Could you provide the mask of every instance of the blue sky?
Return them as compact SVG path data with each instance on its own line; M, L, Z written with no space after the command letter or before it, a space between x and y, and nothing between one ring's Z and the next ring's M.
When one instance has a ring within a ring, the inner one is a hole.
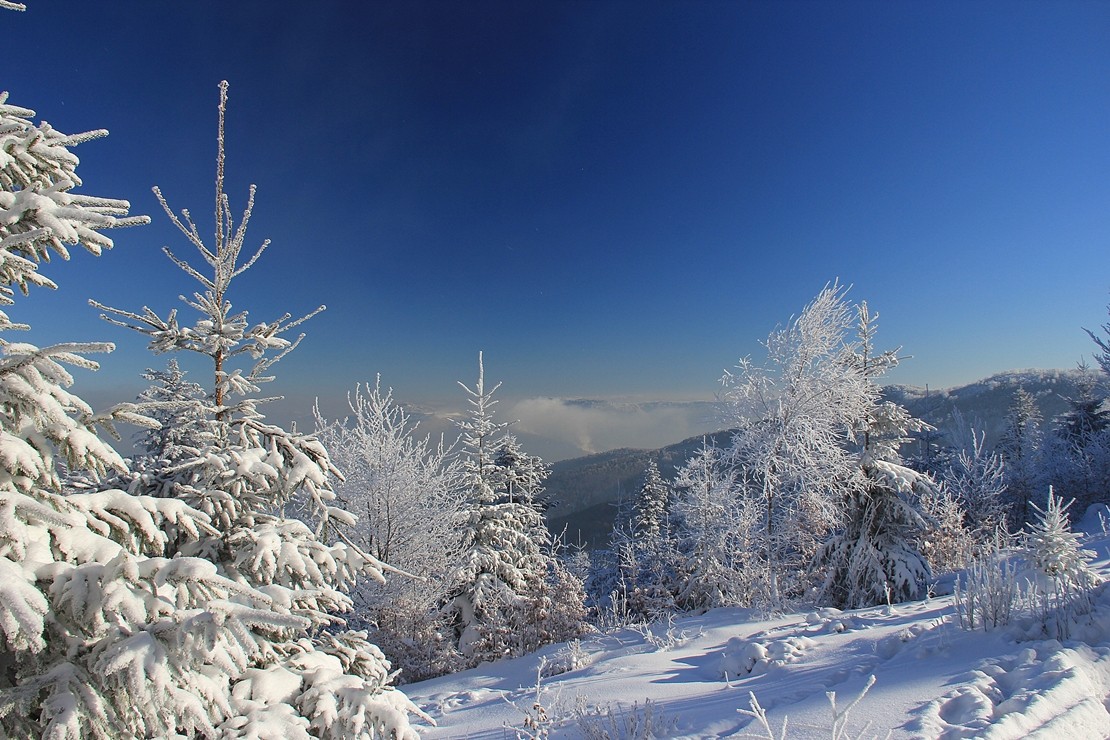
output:
M127 198L155 224L117 233L115 251L44 269L61 287L54 296L38 291L10 312L34 327L29 341L110 340L120 345L97 378L81 377L79 388L130 398L143 368L164 363L148 354L140 337L100 322L85 299L164 312L195 287L159 251L163 244L187 252L149 191L157 183L175 207L211 212L217 84L229 79L228 193L241 209L249 182L260 188L251 233L274 244L258 266L241 278L230 299L260 321L326 304L299 352L278 366L274 390L307 409L315 395L334 400L378 372L408 402L464 403L454 381L473 379L478 350L507 396L712 398L720 374L836 277L881 314L879 346L901 345L910 356L891 380L941 388L1017 367L1070 367L1093 347L1081 328L1103 324L1110 292L1110 3L558 2L190 2L30 0L27 13L2 13L9 97L67 133L108 127L111 137L78 147L86 193Z

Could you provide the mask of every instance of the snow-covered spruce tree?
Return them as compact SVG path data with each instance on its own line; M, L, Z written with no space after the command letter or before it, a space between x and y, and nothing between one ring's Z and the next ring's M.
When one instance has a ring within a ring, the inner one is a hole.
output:
M182 541L179 531L168 555L204 557L209 573L223 577L249 599L253 615L233 631L235 653L226 658L215 678L199 685L199 701L219 733L239 737L412 737L408 716L420 711L390 684L390 664L362 632L344 630L338 614L352 609L348 590L360 575L381 581L381 563L346 539L342 529L356 519L336 506L329 478L338 474L322 444L312 436L293 433L265 421L255 396L273 365L300 343L282 336L303 321L288 317L251 325L246 312L233 312L229 297L232 280L253 266L270 242L266 241L247 261L240 260L254 199L253 185L241 220L236 226L224 185L224 124L227 82L220 85L214 239L208 247L187 210L175 216L158 189L154 190L168 216L200 254L200 268L164 248L166 255L202 288L184 303L199 314L192 326L180 322L175 308L164 318L146 307L139 314L98 304L108 321L148 335L154 353L188 351L211 359L213 371L212 383L203 399L194 437L166 450L172 464L160 468L158 476L134 476L131 493L154 495L201 510L211 525ZM218 612L196 616L218 627L225 618ZM190 408L198 399L184 386L186 398L170 399ZM143 655L130 658L140 677ZM213 650L198 634L197 651ZM328 544L324 535L339 539Z
M1068 639L1072 619L1090 610L1090 591L1102 580L1086 561L1096 554L1081 547L1078 536L1070 529L1068 511L1074 500L1064 504L1050 488L1046 507L1042 509L1033 503L1038 516L1025 535L1025 551L1039 578L1035 585L1043 624L1047 630L1054 626L1051 636L1057 639Z
M637 492L634 504L634 530L638 537L646 541L658 538L666 526L670 493L670 488L662 477L656 462L652 459L644 473L644 480Z
M827 571L822 600L841 608L859 608L889 601L900 602L920 595L931 571L925 558L915 545L926 524L916 505L916 500L935 486L932 479L901 464L898 449L909 440L908 432L921 430L926 423L912 417L902 406L881 399L881 387L874 381L898 364L897 350L872 354L877 315L871 314L865 301L858 305L858 348L852 353L850 365L863 383L862 398L866 404L865 412L847 430L859 449L857 466L850 477L843 480L842 525L817 553L816 564Z
M998 449L1004 461L1004 477L1011 506L1011 528L1015 531L1032 521L1033 511L1030 505L1038 491L1043 490L1042 483L1044 479L1042 417L1034 397L1022 388L1018 388L1006 415Z
M1081 374L1075 397L1067 398L1068 409L1057 418L1055 433L1046 445L1047 473L1048 481L1063 496L1074 499L1083 507L1106 499L1106 492L1110 486L1110 409L1105 407L1105 396L1098 386L1097 376L1089 372L1087 366L1081 363L1079 367Z
M721 379L725 423L736 430L725 460L744 475L738 479L744 495L758 502L763 526L756 547L765 564L766 579L752 598L778 609L786 599L803 595L813 583L812 559L826 535L838 520L838 505L844 482L854 476L859 461L845 447L846 431L868 415L872 404L870 386L853 361L850 336L855 314L845 296L846 288L831 283L786 327L772 332L765 343L768 358L762 367L746 359Z
M663 480L656 462L652 460L645 471L643 480L632 502L632 508L627 517L618 517L611 540L619 575L615 597L620 601L618 608L630 617L639 621L656 619L675 612L675 592L678 588L677 554L675 550L670 523L670 486Z
M235 679L251 689L250 663L264 654L267 641L291 639L309 626L310 620L295 614L275 596L228 579L205 560L171 556L167 533L193 541L211 532L207 516L174 499L130 495L118 490L62 494L63 474L79 472L94 481L125 470L124 460L94 433L95 423L152 423L126 403L101 416L66 389L74 381L64 366L97 367L81 355L111 349L109 344L70 344L44 348L0 339L0 572L0 651L0 733L10 737L84 738L218 736L218 728L252 701L250 694L237 699L228 690ZM75 195L77 158L66 148L106 132L67 137L43 123L35 126L32 111L7 105L5 93L0 100L0 303L11 306L15 288L55 285L36 270L52 251L65 259L68 245L79 244L96 255L113 244L100 230L146 222L146 218L126 218L127 202ZM0 331L28 329L0 311Z
M361 583L353 594L358 618L366 622L372 639L400 671L400 681L416 681L457 670L460 660L439 608L445 598L449 576L462 554L461 527L466 512L457 462L442 441L434 445L429 436L417 437L418 425L393 398L392 391L381 389L380 376L373 386L359 387L347 397L351 416L341 421L326 421L316 409L316 433L345 477L335 489L344 507L360 517L360 527L350 536L361 548L383 562L409 575Z
M483 359L479 352L479 376L473 389L460 382L468 396L469 410L460 423L464 487L468 494L467 518L463 526L464 555L452 578L453 587L444 611L453 624L457 647L471 664L527 653L547 643L573 638L582 631L584 617L582 585L555 556L541 510L535 499L542 479L521 472L543 470L537 459L522 455L514 442L504 440L504 429L509 425L494 421L494 395L500 384L486 390ZM534 460L521 468L499 467L497 460L509 461Z

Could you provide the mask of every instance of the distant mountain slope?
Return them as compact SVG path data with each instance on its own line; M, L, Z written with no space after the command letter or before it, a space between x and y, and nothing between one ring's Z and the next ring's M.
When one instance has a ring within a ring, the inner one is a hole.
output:
M604 547L612 529L618 502L635 494L649 461L654 459L665 479L673 479L674 473L702 444L703 437L699 435L656 450L642 449L621 449L555 462L546 488L556 505L548 513L549 527L558 533L566 526L570 542L581 541L590 548ZM1014 394L1019 387L1033 395L1049 429L1053 419L1067 408L1067 398L1076 395L1082 372L1078 370L1019 370L997 374L969 385L938 390L896 385L883 388L886 397L905 406L911 413L937 427L936 434L954 444L962 444L967 436L969 426L986 433L988 448L997 443ZM727 431L707 436L720 445L727 444ZM1089 376L1106 389L1102 374L1089 371Z
M581 541L591 548L604 546L612 529L619 500L633 496L642 483L644 473L650 461L655 461L665 479L673 479L675 472L707 439L712 444L723 445L727 443L727 432L719 432L711 435L696 436L657 450L631 449L624 448L554 463L546 485L548 495L555 505L548 513L548 522L553 531L560 532L567 526L570 542Z
M1022 388L1035 398L1047 429L1051 428L1054 419L1067 409L1067 399L1076 396L1084 373L1077 369L1067 370L1019 370L999 373L977 382L951 389L935 390L896 385L883 388L886 397L906 407L911 413L935 426L940 434L949 437L949 442L962 443L968 426L973 426L977 431L986 433L988 447L994 447L1003 433L1005 418L1017 389ZM1105 376L1094 371L1087 371L1087 377L1106 391Z

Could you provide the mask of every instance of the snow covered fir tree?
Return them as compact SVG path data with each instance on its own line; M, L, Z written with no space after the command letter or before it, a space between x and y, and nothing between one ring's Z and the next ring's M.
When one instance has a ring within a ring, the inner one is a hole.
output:
M408 716L422 713L391 685L391 666L363 632L347 630L340 615L353 609L349 592L360 578L382 581L382 562L352 542L346 532L356 518L337 506L331 480L341 477L318 439L265 422L257 395L275 363L296 348L303 336L290 340L283 335L320 310L292 322L289 316L251 325L246 311L234 312L230 300L232 281L255 264L270 242L264 241L248 260L241 259L254 202L254 187L237 225L224 189L224 126L228 84L220 84L214 238L207 245L187 210L176 216L158 190L154 190L167 215L198 252L201 268L164 247L165 254L201 287L185 304L198 314L192 326L179 320L176 308L163 317L147 307L137 313L96 303L109 321L148 336L152 352L190 352L209 359L212 373L207 389L185 382L178 367L151 376L157 381L139 405L154 415L159 427L144 437L132 471L124 470L111 483L126 486L134 501L153 500L169 511L190 511L199 523L184 527L173 521L145 534L172 563L193 563L184 579L157 589L158 599L177 599L177 606L128 630L140 645L122 657L139 735L228 735L259 737L412 737ZM134 700L166 688L168 672L187 679L191 705L180 706L187 692L171 692L172 699ZM217 578L220 589L206 584Z
M616 601L609 606L633 619L649 621L675 612L675 593L679 588L673 539L670 524L671 487L663 480L656 462L652 459L643 475L643 479L626 513L619 513L610 541L616 569L615 589L608 597Z
M480 352L478 378L473 389L459 382L467 395L469 410L458 425L462 434L462 473L468 498L463 534L464 550L445 609L452 622L458 650L471 665L501 657L522 655L546 644L578 637L584 626L583 585L556 556L538 500L547 471L537 458L522 454L515 439L504 433L508 424L494 421L495 394L501 383L487 389L484 376L484 362Z
M877 315L871 314L865 301L857 307L858 317L857 341L846 348L844 368L858 379L859 400L865 413L846 431L859 447L857 467L845 484L840 507L840 526L816 554L817 567L827 569L823 590L823 601L842 608L858 608L886 602L902 602L922 595L930 574L926 558L917 550L917 541L927 525L915 502L930 493L936 484L927 476L901 464L898 449L909 440L907 433L926 426L897 404L881 400L881 389L875 381L899 362L896 350L873 354Z

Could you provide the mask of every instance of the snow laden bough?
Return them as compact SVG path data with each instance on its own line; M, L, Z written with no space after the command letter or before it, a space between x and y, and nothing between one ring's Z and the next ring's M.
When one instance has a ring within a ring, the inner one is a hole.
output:
M74 381L66 367L97 368L85 355L113 348L106 344L70 344L44 348L0 339L0 648L0 734L15 737L76 738L165 737L415 737L406 716L416 710L403 695L388 686L389 666L357 632L308 638L310 631L332 621L322 610L309 609L281 578L259 587L205 559L175 555L180 544L200 543L217 532L213 518L176 498L135 495L119 490L73 492L64 482L77 472L94 484L126 472L126 462L94 432L97 424L111 430L114 422L151 423L127 403L98 414L67 389ZM55 286L36 270L52 253L66 259L67 247L78 243L96 255L113 245L101 230L146 222L146 218L127 218L128 202L73 195L78 161L66 148L103 133L68 137L32 120L33 111L8 105L0 96L0 304L12 305L16 288ZM363 564L342 546L305 550L280 547L277 569L302 565L332 573ZM0 311L0 331L29 328ZM337 594L327 605L344 605L342 593L317 589L317 596Z

